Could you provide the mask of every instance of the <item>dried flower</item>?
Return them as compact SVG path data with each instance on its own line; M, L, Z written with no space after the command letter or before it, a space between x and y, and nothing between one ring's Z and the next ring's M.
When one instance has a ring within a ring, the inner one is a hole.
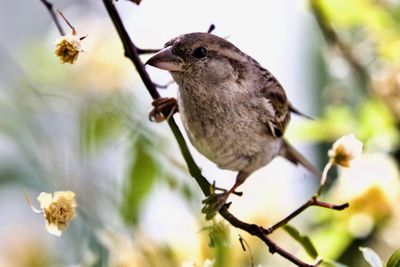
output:
M345 167L350 167L350 162L354 159L360 156L362 152L362 147L363 143L356 138L353 134L349 134L340 138L333 144L332 148L328 151L328 155L333 163Z
M75 198L75 193L70 191L58 191L54 193L54 197L52 194L43 192L37 198L43 211L46 222L46 228L48 232L57 236L61 236L63 229L64 231L70 222L75 216L75 209L76 205Z
M61 63L68 63L73 64L77 59L80 52L82 52L81 47L81 41L82 39L73 34L69 34L61 37L56 41L56 48L55 53L59 58Z

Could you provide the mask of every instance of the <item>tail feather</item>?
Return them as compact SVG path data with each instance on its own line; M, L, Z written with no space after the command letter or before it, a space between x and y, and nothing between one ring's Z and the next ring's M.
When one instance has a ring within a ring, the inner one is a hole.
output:
M296 165L300 164L301 165L302 165L308 170L312 173L318 178L321 179L323 173L319 170L312 164L302 155L291 145L289 144L287 140L283 139L282 146L279 154Z

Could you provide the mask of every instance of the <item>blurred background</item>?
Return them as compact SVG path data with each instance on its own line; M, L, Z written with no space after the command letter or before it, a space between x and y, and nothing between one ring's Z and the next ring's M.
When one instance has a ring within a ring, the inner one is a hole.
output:
M221 218L206 222L201 212L202 192L189 175L175 140L166 124L154 124L147 120L151 99L131 63L124 57L121 43L100 0L53 0L54 5L62 11L76 29L78 36L88 35L82 43L83 50L75 65L61 64L54 54L55 42L60 35L41 1L3 1L0 13L0 182L0 266L8 267L79 266L111 266L116 267L145 266L209 266L210 261L216 266L291 266L286 260L271 254L261 241L227 225ZM322 169L327 161L327 150L338 137L351 132L364 142L364 155L350 168L331 171L328 190L322 199L336 203L350 202L350 208L341 212L312 208L296 218L292 224L304 234L308 235L323 258L336 262L333 266L367 267L358 246L373 248L385 261L394 250L400 247L399 209L400 54L400 0L292 0L246 1L143 0L140 6L121 0L115 3L136 46L143 48L161 48L166 41L183 33L207 30L211 23L217 25L214 34L225 37L268 69L282 82L292 103L316 120L307 120L294 115L286 137L315 164ZM243 197L232 197L231 211L241 219L268 227L283 218L314 194L319 182L306 171L278 158L273 163L253 174L242 187ZM38 193L70 190L76 193L78 209L76 218L60 238L47 234L43 216L32 212L22 195L25 188L36 206ZM210 182L216 180L218 186L227 188L233 184L235 173L219 169L192 149L196 161ZM279 230L271 236L279 244L297 256L309 262L314 261L286 232ZM156 83L164 84L172 80L168 73L148 67L148 71ZM160 92L165 96L176 96L175 84ZM248 244L251 249L244 252L239 241L239 234Z

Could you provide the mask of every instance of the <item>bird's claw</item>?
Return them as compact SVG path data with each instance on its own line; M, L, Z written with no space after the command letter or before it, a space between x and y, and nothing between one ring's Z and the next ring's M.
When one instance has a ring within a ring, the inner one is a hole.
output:
M169 119L172 115L178 112L178 107L177 102L175 98L157 98L159 99L155 99L152 103L153 109L150 111L149 116L149 120L155 122L159 123ZM167 114L166 116L164 115Z
M212 219L221 208L225 205L230 193L229 191L225 191L225 192L217 194L215 193L210 194L207 198L202 201L203 204L205 204L202 210L202 211L206 216L206 220L208 220Z

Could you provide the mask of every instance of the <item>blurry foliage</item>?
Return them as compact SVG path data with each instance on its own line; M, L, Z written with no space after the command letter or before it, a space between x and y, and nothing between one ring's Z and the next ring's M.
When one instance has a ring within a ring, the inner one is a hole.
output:
M121 212L123 217L126 222L136 224L138 223L140 205L143 201L144 197L149 193L155 180L159 174L159 170L158 163L152 154L150 146L148 142L145 138L141 137L132 148L135 152L131 154L133 158L128 171L129 175L123 187Z
M396 65L400 64L400 6L397 1L357 0L318 0L313 1L319 4L325 13L327 21L333 24L338 31L351 36L346 36L351 41L362 41L352 43L355 49L367 48L368 46L373 50L375 55L373 59L379 63L395 64ZM358 51L360 57L363 57L365 50Z

